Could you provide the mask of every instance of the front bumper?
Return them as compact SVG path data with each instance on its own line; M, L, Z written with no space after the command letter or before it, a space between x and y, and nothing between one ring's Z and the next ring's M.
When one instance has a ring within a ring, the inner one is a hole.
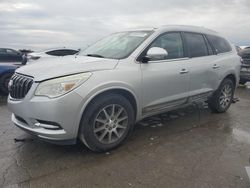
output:
M15 100L9 97L8 100L8 107L12 113L12 120L15 125L29 133L47 141L55 143L70 143L75 143L78 134L79 122L79 114L81 110L83 98L73 91L63 96L57 98L51 99L44 97L33 96L33 91L34 87L32 87L30 91L23 100Z

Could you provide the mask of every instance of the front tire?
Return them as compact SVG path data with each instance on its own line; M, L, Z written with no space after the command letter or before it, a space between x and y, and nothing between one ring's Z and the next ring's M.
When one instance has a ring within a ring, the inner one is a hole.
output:
M79 134L80 139L87 147L93 151L98 152L102 152L110 150L115 148L121 144L127 137L132 129L134 124L134 110L131 104L128 99L118 94L108 93L98 97L87 107L86 111L83 115L80 127Z
M209 103L209 106L212 111L212 112L219 113L223 113L227 111L231 104L233 99L235 87L235 85L231 79L226 78L226 79L223 80L220 86L216 92L213 95L210 99L208 105Z

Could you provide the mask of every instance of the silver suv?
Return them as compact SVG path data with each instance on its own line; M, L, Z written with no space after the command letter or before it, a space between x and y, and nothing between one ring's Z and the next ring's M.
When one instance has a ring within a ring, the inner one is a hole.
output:
M110 35L92 45L75 57L55 58L23 67L17 70L9 84L10 94L8 100L9 109L13 112L12 119L15 125L39 138L55 143L71 144L76 143L77 138L93 151L106 151L114 148L123 142L132 130L134 124L143 118L171 110L187 104L199 101L208 101L210 107L213 112L222 113L228 109L232 101L235 89L239 81L240 59L234 47L225 39L215 32L201 27L181 26L164 26L166 27L121 32Z

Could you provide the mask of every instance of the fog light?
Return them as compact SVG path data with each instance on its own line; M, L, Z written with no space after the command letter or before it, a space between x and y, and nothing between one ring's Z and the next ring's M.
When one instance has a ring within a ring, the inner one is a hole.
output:
M37 121L34 125L38 127L45 128L43 129L56 130L60 130L62 129L60 125L54 122L45 121L41 120L37 120Z

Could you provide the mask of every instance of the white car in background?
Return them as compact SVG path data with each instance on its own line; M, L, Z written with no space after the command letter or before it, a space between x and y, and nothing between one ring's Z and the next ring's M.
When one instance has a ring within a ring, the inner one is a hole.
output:
M70 55L74 55L78 53L80 51L78 50L67 48L55 48L53 49L45 50L37 52L33 52L27 55L28 62L33 62L31 61L37 60L41 58L54 57L52 56L60 57Z

